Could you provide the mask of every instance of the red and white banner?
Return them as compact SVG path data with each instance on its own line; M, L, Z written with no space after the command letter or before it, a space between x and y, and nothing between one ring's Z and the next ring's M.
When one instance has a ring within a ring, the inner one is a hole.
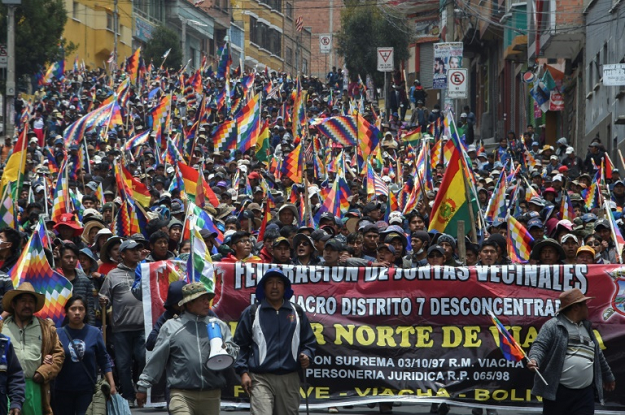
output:
M502 407L541 406L540 401L532 395L533 373L526 369L523 362L506 362L497 344L498 336L487 311L492 310L527 353L542 325L556 313L559 307L558 295L564 290L576 287L595 299L589 301L590 316L595 334L616 378L616 391L603 393L607 405L596 409L621 410L625 408L625 300L625 265L580 265L542 266L510 265L489 267L445 267L406 269L283 266L293 284L294 300L306 311L319 344L314 363L305 373L310 387L305 390L313 407L326 407L340 404L389 401L429 402L445 400L456 405L490 405ZM215 263L216 294L213 309L234 331L242 311L255 300L255 287L270 264ZM223 400L247 398L239 385Z

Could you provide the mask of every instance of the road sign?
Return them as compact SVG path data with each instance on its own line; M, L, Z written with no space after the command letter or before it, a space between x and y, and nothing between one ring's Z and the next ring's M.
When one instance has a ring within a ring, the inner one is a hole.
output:
M448 90L447 96L452 99L464 99L468 98L467 77L468 69L449 69L447 72L448 77L447 82Z
M6 47L6 44L0 44L0 68L6 68L8 63L8 55Z
M603 84L606 86L620 86L625 85L625 64L603 64Z
M377 70L383 72L392 72L394 69L394 48L390 47L384 48L377 48Z
M331 53L332 45L332 35L330 34L319 34L319 39L320 53L324 54L328 54Z

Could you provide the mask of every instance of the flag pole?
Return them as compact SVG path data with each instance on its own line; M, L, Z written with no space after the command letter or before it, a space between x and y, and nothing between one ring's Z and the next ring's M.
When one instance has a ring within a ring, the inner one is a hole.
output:
M462 174L465 190L465 196L467 199L470 217L472 224L476 223L472 202L470 197L471 193L468 182L466 174ZM457 141L458 141L459 146L458 150L460 151L461 158L460 160L464 171L466 166L467 171L470 167L466 164L465 153L464 151L458 137ZM473 224L471 227L472 242L477 244L477 234L476 229ZM457 136L457 127L454 120L453 116L453 112L450 110L447 115L449 116L451 112L450 118ZM473 191L477 197L477 193L474 188ZM444 154L444 150L440 152Z
M522 354L524 359L528 362L531 361L523 349L519 346L509 333L503 333L498 325L496 323L496 327L499 332L506 337L510 336L508 340L511 340L512 346ZM539 371L537 367L533 369L543 382L548 387L548 383ZM494 323L498 322L501 323L490 309L487 310L489 314ZM507 331L505 327L502 328Z

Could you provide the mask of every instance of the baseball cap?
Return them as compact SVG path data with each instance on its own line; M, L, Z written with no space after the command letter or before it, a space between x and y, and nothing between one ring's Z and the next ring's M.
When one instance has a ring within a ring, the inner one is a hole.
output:
M290 242L287 238L283 237L277 237L279 238L275 239L272 245L274 248L278 246L283 243L286 243L289 247L291 246Z
M324 248L330 248L337 251L342 251L344 248L342 243L336 239L330 239L325 243Z
M442 246L438 245L433 245L428 249L427 256L429 257L431 253L437 252L441 255L444 256L445 252L444 248Z
M577 243L579 243L579 239L573 234L566 234L562 236L560 243L563 244L567 241L567 240L572 239Z
M584 246L579 247L576 254L578 256L580 253L585 252L591 253L593 257L597 254L596 253L595 250L591 247L587 245L582 245Z
M138 247L142 246L134 240L130 239L129 239L122 242L119 248L120 253L126 250L132 250Z

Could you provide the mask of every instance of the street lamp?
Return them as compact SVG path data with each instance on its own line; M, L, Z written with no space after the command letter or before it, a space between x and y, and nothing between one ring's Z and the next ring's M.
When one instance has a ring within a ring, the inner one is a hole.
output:
M7 56L8 54L5 102L6 113L5 111L5 133L7 137L12 138L14 131L14 121L12 115L14 104L14 99L16 94L15 75L15 7L21 4L21 0L2 0L3 4L7 5L8 12L7 15L8 19L7 34Z

